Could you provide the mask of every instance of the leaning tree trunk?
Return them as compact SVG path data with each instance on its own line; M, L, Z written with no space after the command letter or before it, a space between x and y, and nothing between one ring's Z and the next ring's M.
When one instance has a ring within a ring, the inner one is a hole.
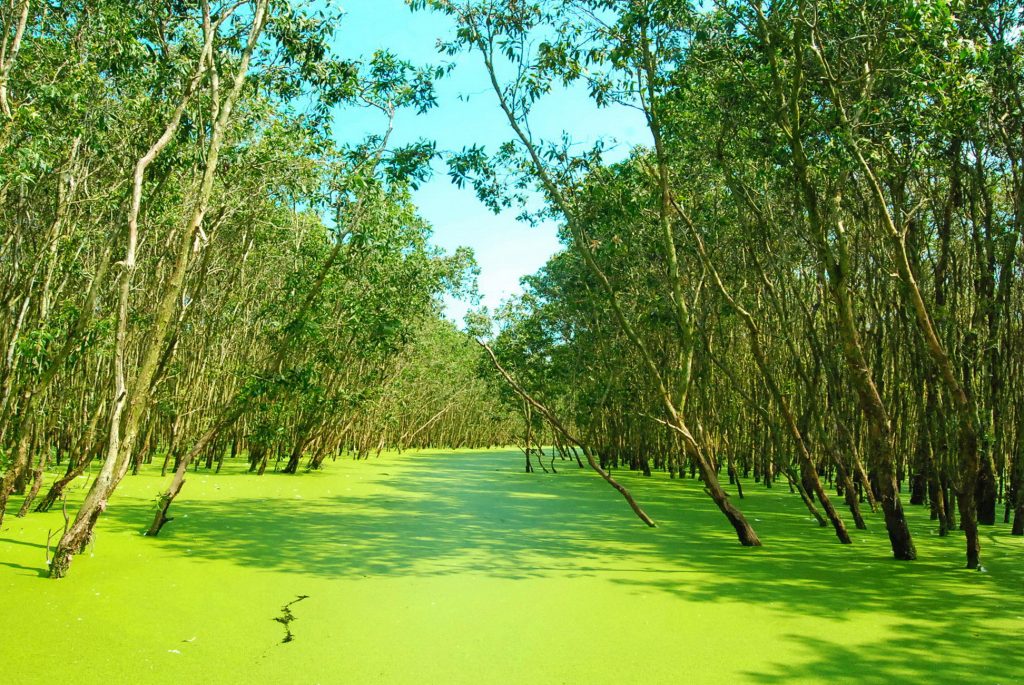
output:
M233 106L241 91L247 72L251 55L262 29L268 0L257 0L246 45L229 91L219 109L211 131L199 193L187 224L181 232L174 264L141 355L138 372L129 392L125 382L124 366L127 334L128 306L138 235L138 224L145 170L174 137L185 109L206 71L207 59L211 61L215 29L210 28L210 16L204 11L204 44L195 71L161 137L136 164L130 213L128 246L120 285L117 341L115 352L117 395L112 415L109 446L106 460L76 516L75 520L62 537L51 558L50 577L60 578L66 575L73 555L81 552L92 536L95 525L120 481L126 474L141 422L149 403L152 382L180 300L196 234L204 219L212 192L219 154ZM122 410L124 413L124 435L120 434Z
M477 35L475 44L481 55L493 90L510 127L527 152L538 179L565 218L573 239L572 246L580 255L588 269L597 279L601 288L608 297L615 320L631 345L639 354L652 377L657 381L659 395L672 422L671 427L682 435L687 450L700 456L702 474L705 478L708 493L736 531L742 545L761 545L760 541L741 512L729 502L717 479L717 474L708 464L682 418L660 368L647 345L624 314L617 292L608 277L595 258L584 228L555 178L550 172L533 138L525 129L519 114L508 98L508 91L499 83L492 53L481 35ZM691 331L686 311L686 301L681 295L681 284L674 242L668 217L670 197L666 189L667 167L659 163L661 194L660 221L669 268L669 277L675 316L680 327L683 346L687 347ZM625 496L637 514L650 525L655 525L635 504L627 491L612 480L603 469L598 469L602 477ZM650 120L652 133L657 133L659 129L655 121ZM656 142L660 148L660 135L656 135ZM659 150L659 159L666 157Z
M43 450L35 467L32 472L32 484L27 494L17 515L18 519L26 516L42 485L48 457L48 450Z
M231 426L242 414L242 406L241 402L231 411L206 432L186 454L180 459L169 489L161 495L158 501L158 510L150 527L146 534L148 536L156 536L167 522L172 519L167 515L170 507L185 482L185 475L191 462L209 446L223 430Z
M851 539L845 525L824 489L803 435L788 400L778 384L768 362L768 358L761 340L761 331L750 312L736 301L729 292L707 254L702 237L687 214L677 203L673 202L673 207L689 228L693 236L703 263L711 272L713 281L722 295L739 315L747 329L751 351L760 374L782 415L788 431L796 446L803 480L810 485L813 492L819 499L838 538L842 544L851 544ZM807 493L802 492L805 502L822 525L826 525L807 497Z
M616 481L607 471L600 466L591 449L575 437L569 431L548 408L530 395L500 363L491 348L481 340L477 340L478 344L485 349L495 367L508 383L511 388L527 403L536 409L548 420L549 424L567 440L581 448L590 467L597 473L611 486L622 495L636 515L646 524L651 527L656 527L655 523L640 506L633 497L629 490Z
M0 483L0 525L2 525L10 497L14 494L17 481L20 476L29 465L29 448L30 438L29 431L19 427L19 433L16 445L15 458L12 466L8 469ZM29 421L26 416L24 422Z

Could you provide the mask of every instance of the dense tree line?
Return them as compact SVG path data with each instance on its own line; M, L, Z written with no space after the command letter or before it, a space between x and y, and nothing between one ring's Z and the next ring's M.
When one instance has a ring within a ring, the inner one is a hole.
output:
M67 486L89 469L97 475L52 552L50 575L64 576L125 476L158 467L169 483L157 502L149 534L159 534L191 468L215 470L235 458L257 474L317 469L340 454L363 459L389 448L521 446L527 472L586 464L623 495L642 521L655 524L612 474L617 467L698 480L745 546L762 542L724 485L786 486L845 544L880 510L896 559L917 557L903 506L928 506L941 536L963 530L968 568L980 566L980 526L1006 524L1024 535L1024 389L1024 310L1020 237L1024 220L1024 51L1020 3L723 1L696 6L674 0L410 0L452 17L455 30L443 53L469 52L483 64L511 141L494 151L471 145L448 158L450 176L497 210L545 199L530 218L560 221L565 249L524 282L524 294L466 321L481 346L441 317L441 298L473 291L472 254L436 250L409 197L438 153L428 140L398 147L391 140L396 112L434 107L432 80L444 74L381 52L358 60L330 49L336 14L283 0L152 2L5 0L0 7L0 238L0 517L66 505ZM530 125L533 106L559 87L584 88L596 107L629 107L643 114L652 143L614 156L602 146L538 138ZM377 111L381 130L346 144L335 140L336 118L354 106Z
M440 317L442 295L470 293L475 269L470 252L444 253L429 244L430 228L416 215L408 190L428 174L433 144L393 145L390 137L396 111L433 107L432 73L382 51L362 60L339 57L329 48L336 15L278 0L223 2L44 2L12 0L3 2L0 44L0 304L0 453L3 463L0 515L49 509L62 500L69 483L96 465L87 496L53 550L50 575L64 576L123 478L153 460L172 478L158 504L150 534L158 534L191 466L220 469L225 457L248 458L251 471L315 469L339 454L367 455L386 446L484 445L502 433L508 420L477 371L482 352ZM334 141L333 121L347 106L378 111L380 130L347 145ZM42 491L50 460L64 474Z
M866 526L862 505L880 508L896 559L917 557L903 505L929 505L940 535L962 528L968 568L979 566L980 526L1012 522L1013 534L1024 534L1024 398L1022 394L1022 304L1020 237L1024 223L1024 139L1022 9L1018 2L722 0L697 5L673 0L559 0L517 2L422 0L410 3L450 15L456 29L444 52L473 54L483 64L512 139L497 151L468 147L451 159L451 174L497 208L515 205L534 189L547 199L543 214L561 220L566 249L526 282L526 293L499 313L494 354L518 389L599 455L600 463L699 478L744 545L761 544L754 529L719 481L788 482L822 526L832 525L840 542L853 540L834 498L841 495L857 528ZM535 137L530 116L536 104L563 84L588 90L596 106L631 107L643 113L652 143L611 164L606 150Z

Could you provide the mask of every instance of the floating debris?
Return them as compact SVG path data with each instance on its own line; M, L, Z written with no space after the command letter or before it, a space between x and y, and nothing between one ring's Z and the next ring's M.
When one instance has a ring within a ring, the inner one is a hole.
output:
M294 638L294 634L290 628L290 623L296 619L291 610L291 606L307 598L309 595L299 595L296 599L288 603L282 607L282 615L273 619L273 620L282 624L285 628L286 634L281 644L291 642Z

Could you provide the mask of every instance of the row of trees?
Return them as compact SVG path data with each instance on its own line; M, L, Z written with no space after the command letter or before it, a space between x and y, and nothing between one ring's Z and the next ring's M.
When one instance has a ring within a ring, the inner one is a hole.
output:
M895 559L912 560L917 555L902 503L929 504L942 536L959 526L965 534L967 567L979 566L980 526L1013 519L1013 533L1024 535L1024 398L1022 389L1024 318L1020 237L1024 226L1024 52L1020 3L891 0L720 0L700 6L677 0L547 0L543 1L413 0L451 17L457 27L446 53L472 52L484 66L513 138L496 152L469 147L451 161L452 175L497 208L515 204L529 187L544 195L547 215L561 220L566 249L526 282L526 294L501 311L495 354L525 397L598 453L603 463L697 475L744 545L760 545L756 532L719 483L719 472L763 480L789 479L822 525L832 525L840 542L852 542L847 524L821 480L833 480L857 527L865 527L858 492L882 510ZM588 89L596 106L633 107L644 115L653 143L612 164L603 150L535 137L530 119L534 106L562 84Z
M826 483L834 483L857 527L866 526L861 500L881 509L896 559L917 557L902 503L929 504L941 535L963 529L969 568L980 564L979 526L1002 520L1024 535L1024 390L1008 380L1023 375L1020 237L1024 214L1021 8L1001 2L961 7L944 2L721 1L697 8L677 0L410 0L451 16L457 30L445 53L472 52L482 63L513 139L492 154L474 145L448 159L451 176L498 210L542 194L540 217L560 220L566 246L498 314L500 333L480 348L440 318L440 297L472 289L472 255L437 251L408 197L437 153L428 141L395 147L390 136L396 111L433 107L432 72L380 52L365 60L344 60L328 48L336 16L281 0L68 3L5 0L0 10L0 245L0 457L0 521L20 493L20 514L52 507L75 478L99 463L86 498L54 550L50 574L61 577L86 543L121 479L154 459L171 478L148 532L158 535L191 467L218 468L227 455L246 456L251 471L316 469L341 452L366 457L388 447L523 445L528 470L554 468L541 454L587 463L624 496L642 521L654 524L610 472L618 466L698 478L745 546L761 541L719 480L788 481L818 521L846 544L853 539ZM644 115L653 141L611 164L605 150L535 137L530 117L536 103L561 85L587 88L597 106L632 107ZM332 118L344 106L378 111L381 130L346 146L333 141ZM58 461L64 474L42 493L48 460ZM473 316L469 332L488 337L486 317Z
M0 493L0 522L22 493L19 515L51 508L95 460L100 464L84 501L54 549L49 573L63 577L124 477L155 458L173 478L159 501L150 533L158 533L191 465L219 468L226 454L247 456L252 470L316 468L341 451L363 456L384 446L488 444L508 424L487 382L476 374L481 353L440 317L441 296L467 294L474 286L472 255L463 249L447 255L428 244L430 232L409 201L409 189L429 172L432 144L392 145L391 132L396 111L433 107L432 74L383 52L362 60L342 59L328 48L338 16L280 0L70 3L4 0L0 32L0 304L0 453L4 467ZM332 116L344 106L378 111L381 129L347 146L332 141ZM48 460L56 460L64 474L41 494Z

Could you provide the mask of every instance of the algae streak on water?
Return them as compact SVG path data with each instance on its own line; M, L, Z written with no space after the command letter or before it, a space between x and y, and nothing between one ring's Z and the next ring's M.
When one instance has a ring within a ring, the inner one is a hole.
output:
M660 525L648 530L594 474L566 467L557 474L521 474L517 452L409 452L366 462L335 462L325 472L254 477L227 468L223 474L193 473L175 519L156 540L142 536L163 481L153 473L127 479L103 519L94 547L76 562L75 573L58 583L44 578L45 533L63 524L60 512L8 520L0 534L0 589L8 610L0 641L4 681L14 683L715 683L826 682L899 683L1019 682L1024 669L1022 653L1001 648L1007 638L1024 632L1022 539L990 532L984 574L962 570L960 538L937 539L924 509L909 511L922 561L909 564L891 561L882 520L869 519L870 532L857 531L852 547L839 545L829 530L816 527L797 497L749 484L742 506L766 542L764 549L742 549L696 483L618 473ZM303 594L310 598L292 607L294 639L282 645L281 609Z

